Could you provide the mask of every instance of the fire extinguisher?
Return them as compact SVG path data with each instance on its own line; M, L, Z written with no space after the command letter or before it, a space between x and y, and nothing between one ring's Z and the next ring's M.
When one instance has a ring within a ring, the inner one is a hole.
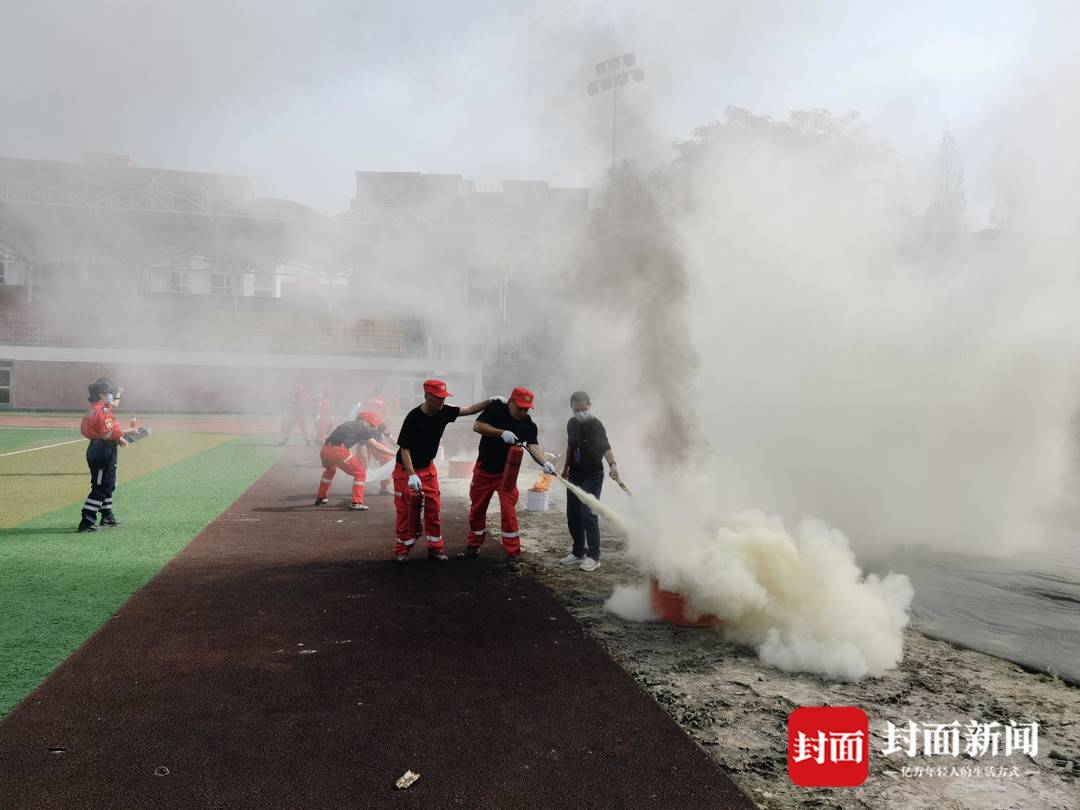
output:
M506 463L501 483L501 488L505 491L509 491L515 489L523 456L523 449L518 445L514 445L509 449Z
M423 493L409 490L407 494L408 518L408 532L410 538L415 538L420 536L421 532L421 512L423 501Z

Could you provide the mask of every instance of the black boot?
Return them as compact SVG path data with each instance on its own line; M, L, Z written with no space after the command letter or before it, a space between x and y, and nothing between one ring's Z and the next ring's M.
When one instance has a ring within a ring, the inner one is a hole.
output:
M108 528L121 526L123 524L116 520L114 514L111 512L101 512L100 526Z
M96 532L97 528L92 521L83 518L77 528L77 533Z

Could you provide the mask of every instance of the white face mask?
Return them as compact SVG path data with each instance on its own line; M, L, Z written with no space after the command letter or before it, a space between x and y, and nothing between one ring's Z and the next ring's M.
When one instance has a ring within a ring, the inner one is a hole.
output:
M105 398L105 403L111 405L115 396L111 393L106 393Z
M583 411L575 412L573 417L582 422L592 418L592 414L588 409Z

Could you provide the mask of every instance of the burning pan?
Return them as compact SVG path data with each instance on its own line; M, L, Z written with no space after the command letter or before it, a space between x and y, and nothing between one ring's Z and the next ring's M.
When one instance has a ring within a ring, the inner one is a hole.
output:
M665 622L681 626L692 627L705 627L723 624L723 620L711 614L699 616L695 621L687 617L685 601L681 594L662 590L655 578L650 578L650 594L652 610Z

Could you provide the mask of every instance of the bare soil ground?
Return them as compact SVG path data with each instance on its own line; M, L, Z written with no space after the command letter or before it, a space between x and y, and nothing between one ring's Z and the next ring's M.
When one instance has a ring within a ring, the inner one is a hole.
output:
M591 574L557 563L569 550L562 488L555 484L550 512L522 512L522 542L529 572L539 578L568 610L762 808L959 808L1080 809L1080 691L1047 675L1027 673L1007 661L933 640L910 628L906 633L902 667L882 678L856 683L830 683L815 676L790 674L761 665L754 651L727 642L719 629L686 629L663 624L627 622L605 611L603 605L617 584L639 584L643 578L627 558L625 539L604 526L602 567ZM872 745L869 778L861 787L849 789L806 789L793 785L786 772L787 715L798 706L851 705L862 707L870 717ZM974 759L967 757L884 755L886 721L904 729L909 720L919 723L1039 721L1039 752L1033 759L1021 754ZM467 482L445 480L444 491L464 494Z

